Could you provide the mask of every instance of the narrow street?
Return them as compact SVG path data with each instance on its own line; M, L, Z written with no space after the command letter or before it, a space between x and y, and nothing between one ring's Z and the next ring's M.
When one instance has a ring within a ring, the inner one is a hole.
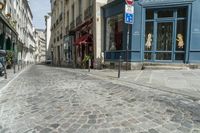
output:
M0 133L200 133L200 103L199 99L190 98L180 95L154 90L136 85L133 85L131 88L117 84L107 80L101 80L85 74L75 73L68 69L64 70L59 68L40 65L33 65L21 74L14 80L10 83L8 87L0 90Z

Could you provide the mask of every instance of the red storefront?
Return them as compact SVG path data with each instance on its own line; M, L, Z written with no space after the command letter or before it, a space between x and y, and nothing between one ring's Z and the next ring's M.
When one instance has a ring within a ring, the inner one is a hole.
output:
M85 59L89 57L93 60L94 55L93 44L93 38L92 23L92 19L91 19L87 21L82 24L75 29L75 32L76 38L74 42L75 50L75 62L77 67L85 67L87 63L88 62L84 62L88 59Z

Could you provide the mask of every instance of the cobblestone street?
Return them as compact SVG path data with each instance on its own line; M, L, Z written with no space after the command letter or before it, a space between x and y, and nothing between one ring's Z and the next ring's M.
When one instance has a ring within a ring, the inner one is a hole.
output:
M75 73L66 68L66 71L62 69L58 68L39 65L34 65L26 70L10 83L8 87L0 90L0 133L200 133L200 99L180 95L151 89L143 86L133 85L129 87L106 80L100 79L81 73Z

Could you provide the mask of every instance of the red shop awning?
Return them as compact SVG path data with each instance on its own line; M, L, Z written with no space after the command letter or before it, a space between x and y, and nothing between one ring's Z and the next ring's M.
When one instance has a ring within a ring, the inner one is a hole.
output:
M77 39L74 44L77 45L87 44L92 43L92 35L91 34L87 34L85 35L84 35Z

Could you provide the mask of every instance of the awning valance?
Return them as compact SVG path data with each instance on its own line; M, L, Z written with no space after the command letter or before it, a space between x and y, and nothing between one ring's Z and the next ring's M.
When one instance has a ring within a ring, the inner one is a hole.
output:
M91 34L88 34L84 35L80 37L76 40L74 44L77 45L88 44L92 43L92 35Z

